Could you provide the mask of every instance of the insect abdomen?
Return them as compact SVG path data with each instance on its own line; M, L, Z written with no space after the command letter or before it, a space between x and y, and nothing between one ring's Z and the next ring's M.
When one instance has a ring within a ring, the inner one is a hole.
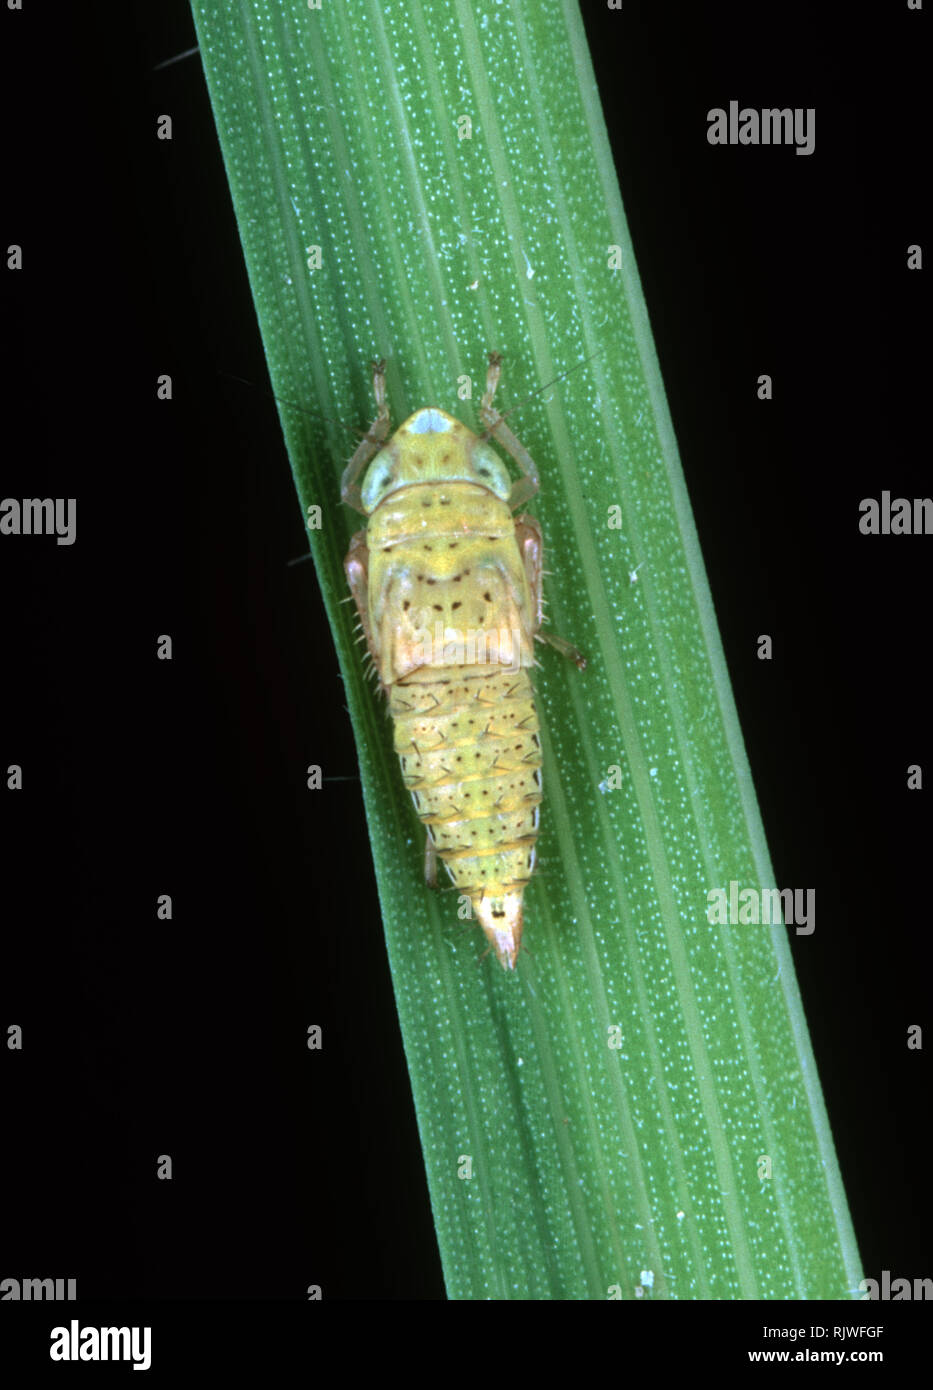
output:
M389 700L403 776L419 813L455 885L470 897L474 911L504 964L513 965L521 934L523 890L533 871L542 787L539 725L527 668L485 667L421 668L409 678L390 687Z

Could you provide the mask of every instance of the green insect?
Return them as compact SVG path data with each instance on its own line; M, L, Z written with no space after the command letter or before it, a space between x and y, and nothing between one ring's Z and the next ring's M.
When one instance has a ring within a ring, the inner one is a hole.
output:
M368 526L353 537L344 567L382 690L387 694L403 778L427 831L425 877L433 884L439 854L455 886L470 897L472 909L503 967L514 969L522 934L524 889L534 870L542 787L541 741L531 679L536 635L583 667L585 660L571 644L542 631L542 534L535 519L512 513L539 491L538 468L493 404L501 367L500 354L491 353L479 415L485 432L481 437L435 406L416 410L391 437L383 361L372 364L377 416L348 464L342 479L342 500L369 517ZM513 482L503 461L486 442L492 436L519 466L522 476Z

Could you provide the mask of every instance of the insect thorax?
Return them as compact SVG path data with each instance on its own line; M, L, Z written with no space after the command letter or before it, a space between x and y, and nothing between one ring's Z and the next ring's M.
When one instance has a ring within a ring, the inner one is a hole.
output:
M508 505L483 486L459 481L405 486L388 497L371 516L368 528L370 621L378 654L380 679L386 688L427 669L491 665L515 670L533 664L533 617L531 597Z

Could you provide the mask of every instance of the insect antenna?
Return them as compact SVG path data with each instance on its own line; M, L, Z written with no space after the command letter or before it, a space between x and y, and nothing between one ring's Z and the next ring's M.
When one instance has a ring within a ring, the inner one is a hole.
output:
M594 358L603 354L606 349L598 349L575 363L532 392L521 400L506 410L500 410L494 407L501 419L505 419L537 396L545 392L561 380L581 368ZM487 430L480 436L484 441L492 436L492 430Z
M323 420L351 433L358 439L362 439L366 432L356 426L350 425L343 421L323 415L293 401L279 396L254 382L218 367L217 374L244 385L258 391L279 403L290 407L315 419Z
M157 72L186 59L199 52L199 45L195 45L153 66L152 71Z

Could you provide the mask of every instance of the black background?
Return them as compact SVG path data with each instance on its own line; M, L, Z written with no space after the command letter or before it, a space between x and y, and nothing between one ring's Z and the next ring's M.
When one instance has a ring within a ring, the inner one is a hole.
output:
M199 58L153 68L196 42L187 4L38 6L2 16L2 243L24 246L24 270L2 273L3 496L77 496L78 544L2 537L3 643L0 767L24 765L25 790L2 793L3 929L0 1028L23 1026L24 1051L0 1049L4 1142L0 1277L77 1276L80 1297L299 1298L316 1282L330 1299L443 1299L444 1292L383 942L358 782L310 797L303 784L309 761L355 775L355 752L325 618L307 549L273 403ZM923 115L926 16L899 5L837 6L636 4L584 6L617 169L778 883L816 887L817 932L792 948L866 1274L932 1275L927 1189L928 1054L905 1049L907 1025L926 1024L929 993L928 792L906 792L907 764L929 766L929 537L861 537L857 504L864 496L929 494L922 275L905 270L905 246L926 240L920 205L928 161ZM747 105L816 107L816 153L708 146L706 112L733 99ZM309 1022L324 1026L325 1053L308 1053L302 1039ZM153 399L160 372L175 382L170 407ZM173 1155L174 1181L155 1181L156 1155ZM173 634L174 661L153 659L159 633ZM174 895L173 921L155 921L158 894ZM155 140L155 117L173 115L174 140ZM775 660L756 659L758 633L773 635ZM755 398L761 372L774 376L775 401Z

